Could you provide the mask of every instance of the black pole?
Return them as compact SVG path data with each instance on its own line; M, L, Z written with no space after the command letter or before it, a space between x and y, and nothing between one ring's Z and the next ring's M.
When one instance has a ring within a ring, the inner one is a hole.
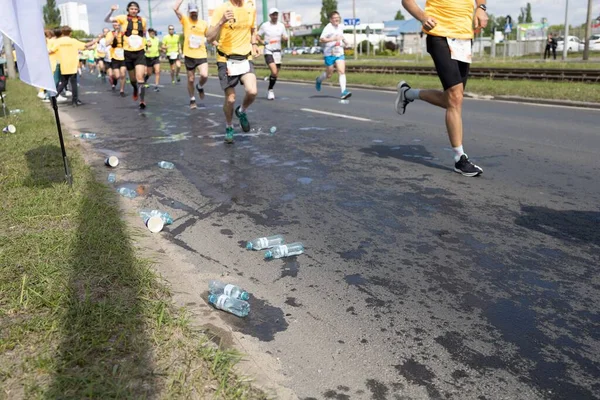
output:
M66 152L63 137L61 125L58 110L58 106L56 96L51 96L52 106L54 110L55 117L62 153L65 172L65 177L70 186L72 186L73 181L69 166Z
M7 116L6 111L6 106L5 101L1 90L0 92L0 97L2 102L2 106L4 118L8 117Z

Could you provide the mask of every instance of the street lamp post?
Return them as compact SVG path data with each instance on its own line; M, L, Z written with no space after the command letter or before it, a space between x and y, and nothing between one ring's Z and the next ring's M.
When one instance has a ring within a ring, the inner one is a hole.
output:
M562 58L565 62L566 61L568 57L568 36L569 32L568 17L568 6L569 0L566 0L565 17L565 26L564 37L563 44L564 42Z
M149 27L152 27L152 15L151 0L148 0L148 17Z
M353 0L353 34L354 50L353 55L354 53L354 60L357 60L358 56L357 52L357 48L356 29L356 13L355 0Z
M583 60L588 60L589 58L589 53L590 41L589 39L591 35L591 31L592 9L592 0L588 0L588 6L586 23L585 30L584 43L584 47Z

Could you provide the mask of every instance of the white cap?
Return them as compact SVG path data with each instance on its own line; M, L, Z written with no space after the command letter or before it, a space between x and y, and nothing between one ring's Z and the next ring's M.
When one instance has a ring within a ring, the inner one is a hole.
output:
M194 12L198 13L199 9L197 5L198 4L192 3L190 2L188 5L188 12L190 13Z
M267 14L271 15L275 13L279 13L279 10L275 7L273 7L269 9L269 13Z

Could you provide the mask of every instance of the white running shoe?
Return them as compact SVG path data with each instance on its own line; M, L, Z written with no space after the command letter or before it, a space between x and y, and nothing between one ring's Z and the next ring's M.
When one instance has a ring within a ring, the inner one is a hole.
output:
M275 96L273 90L269 90L267 95L267 99L270 100L274 100L275 98Z
M72 96L72 92L67 90L65 90L65 96L70 97Z
M55 98L57 99L57 103L63 103L69 101L67 98L60 95L59 95Z
M46 94L42 91L43 92L38 92L37 96L38 98L43 100L46 96Z

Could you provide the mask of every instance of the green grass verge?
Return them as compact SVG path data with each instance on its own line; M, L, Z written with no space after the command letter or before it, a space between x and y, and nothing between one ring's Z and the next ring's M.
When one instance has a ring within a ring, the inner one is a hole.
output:
M557 82L551 82L520 80L493 80L480 78L482 79L469 79L467 86L467 91L483 95L500 95L519 96L533 98L595 102L600 102L600 91L597 84L585 83ZM433 76L386 74L350 73L346 75L348 84L371 85L381 87L395 87L400 80L405 80L413 87L427 89L441 89L441 84L438 78ZM281 79L305 80L313 83L319 72L307 71L293 71L285 70L285 64L279 74ZM257 74L259 79L267 75L267 70L260 65ZM337 75L332 78L329 82L337 83Z
M129 231L121 218L114 191L95 181L93 171L81 160L76 142L67 143L74 179L73 188L65 184L62 159L53 116L35 97L35 90L11 79L7 99L10 107L24 109L24 113L0 119L2 127L10 122L17 127L17 133L0 135L0 283L0 399L95 398L221 398L226 399L265 398L264 394L252 388L249 382L235 376L232 369L242 356L236 352L216 348L206 335L191 328L185 310L175 308L165 284L150 270L151 262L136 256Z

